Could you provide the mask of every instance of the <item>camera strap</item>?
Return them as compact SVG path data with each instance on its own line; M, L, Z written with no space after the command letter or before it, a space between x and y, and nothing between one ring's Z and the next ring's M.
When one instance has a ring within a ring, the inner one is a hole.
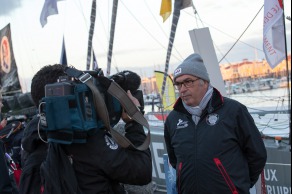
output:
M145 140L142 145L138 146L139 147L134 146L130 140L111 127L110 122L108 111L105 103L103 98L101 94L94 84L92 77L89 73L85 73L81 71L71 67L65 67L65 71L67 75L77 78L81 82L87 85L91 90L93 95L94 103L95 108L99 117L103 122L109 132L119 145L124 148L132 147L138 150L145 150L149 148L150 142L150 133L149 124L143 115L138 108L128 96L126 92L115 82L105 77L103 80L104 84L108 87L107 90L111 95L118 99L118 100L131 118L140 124L148 129L148 132Z

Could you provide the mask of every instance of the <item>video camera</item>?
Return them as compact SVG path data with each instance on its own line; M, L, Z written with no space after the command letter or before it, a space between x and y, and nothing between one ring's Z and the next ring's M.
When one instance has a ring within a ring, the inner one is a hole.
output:
M45 85L45 96L40 104L40 119L42 128L47 132L47 138L49 142L55 142L64 144L79 143L85 143L87 135L93 133L98 129L103 129L105 126L101 119L98 117L94 102L92 91L87 85L79 81L70 75L59 77L56 83ZM131 90L133 96L137 98L142 106L144 106L142 90L138 90L141 80L139 76L133 72L127 71L116 74L108 78L104 77L100 69L99 71L86 71L83 73L88 73L93 79L94 86L98 89L106 105L109 115L110 123L112 127L118 123L121 117L122 112L122 108L120 103L117 99L107 92L107 86L101 82L101 78L117 82L125 91ZM135 83L134 87L132 83Z

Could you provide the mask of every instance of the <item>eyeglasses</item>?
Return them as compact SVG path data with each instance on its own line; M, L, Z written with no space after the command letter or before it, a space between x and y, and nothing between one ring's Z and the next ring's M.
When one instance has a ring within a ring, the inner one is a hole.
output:
M182 82L175 82L174 85L176 89L180 90L183 84L186 88L189 88L193 86L194 82L195 82L201 78L198 78L194 80L189 79Z

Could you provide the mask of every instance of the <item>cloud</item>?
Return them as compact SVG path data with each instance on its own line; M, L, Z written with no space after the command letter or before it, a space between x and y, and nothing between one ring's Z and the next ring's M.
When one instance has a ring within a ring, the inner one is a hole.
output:
M20 0L0 0L0 16L2 16L10 14L12 11L13 13L13 10L21 6L21 4Z

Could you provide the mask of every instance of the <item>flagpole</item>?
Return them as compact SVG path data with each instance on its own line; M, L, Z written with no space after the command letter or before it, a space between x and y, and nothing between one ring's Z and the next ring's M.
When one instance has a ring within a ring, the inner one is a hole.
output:
M290 96L291 98L290 89L290 85L289 80L290 82L289 68L288 61L287 46L286 29L285 20L284 5L284 1L282 0L283 10L283 15L282 19L283 17L284 32L285 48L286 64L287 84L288 82L287 86L288 94L288 112L290 116L289 117L289 130L290 128L289 135L289 144L291 147L291 100Z

